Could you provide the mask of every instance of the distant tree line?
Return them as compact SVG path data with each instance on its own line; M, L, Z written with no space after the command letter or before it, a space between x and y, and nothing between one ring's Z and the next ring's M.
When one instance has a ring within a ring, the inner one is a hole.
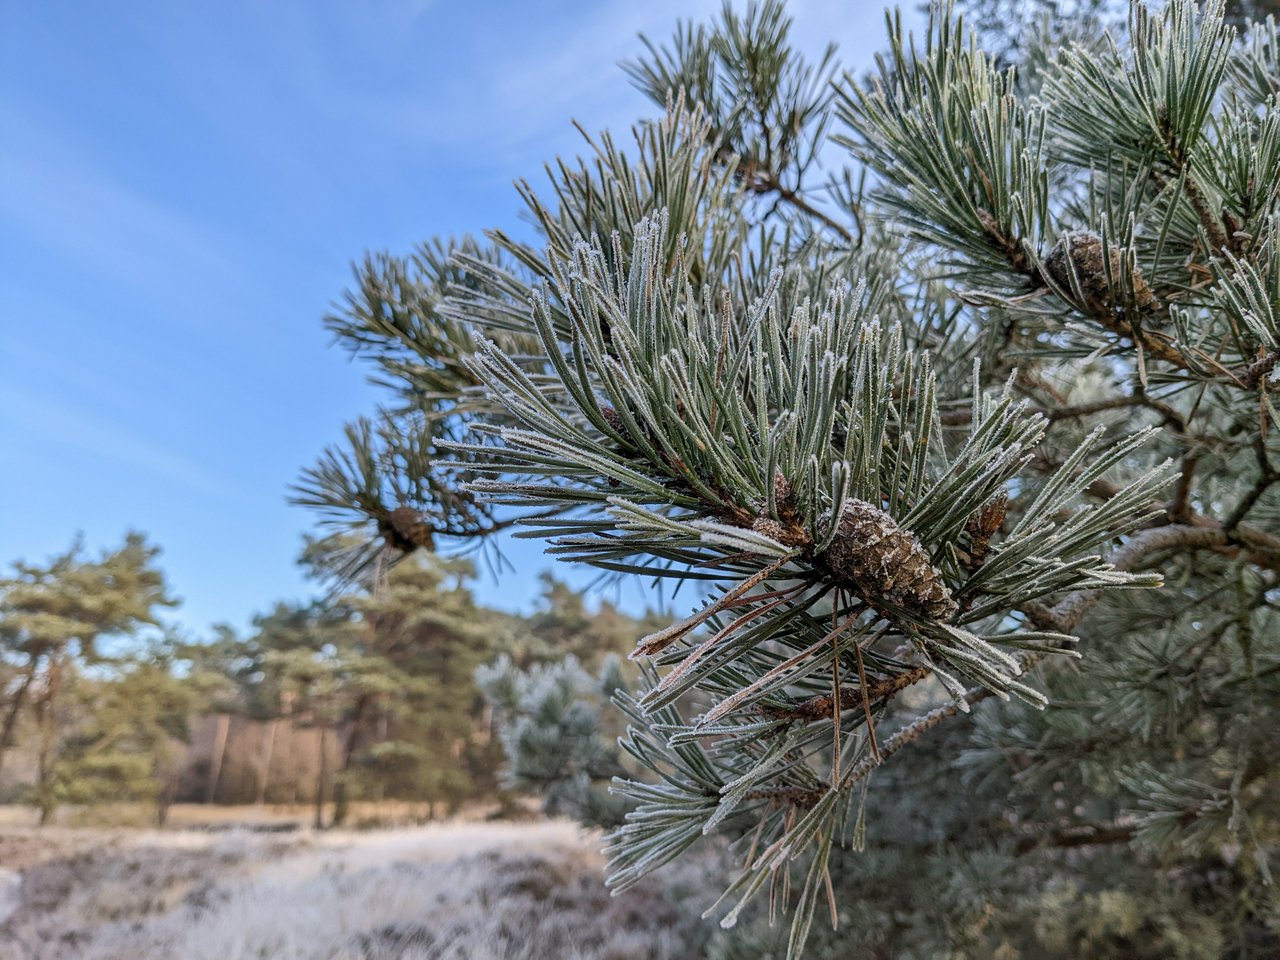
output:
M469 586L476 574L472 562L424 553L320 601L278 603L243 634L221 625L213 637L193 642L163 625L161 613L176 604L157 562L158 548L132 533L120 547L92 558L80 542L44 564L16 563L0 590L0 801L30 803L47 824L61 805L149 804L162 825L172 803L311 803L317 827L349 822L353 802L393 800L420 801L432 815L499 794L502 754L493 711L475 682L476 669L492 662L532 672L568 656L597 671L651 627L604 603L592 610L582 595L544 573L542 599L535 613L521 617L478 605ZM301 562L319 577L333 544L312 543Z

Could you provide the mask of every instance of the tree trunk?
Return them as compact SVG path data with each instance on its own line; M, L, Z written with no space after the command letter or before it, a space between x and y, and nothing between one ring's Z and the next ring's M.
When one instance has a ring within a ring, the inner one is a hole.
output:
M217 723L214 742L205 794L205 804L213 804L223 765L229 730L230 714L222 713L217 716Z
M36 714L38 729L37 788L37 803L39 810L39 826L44 827L51 821L55 807L52 785L52 733L53 727L50 717L49 703L42 699L36 704Z
M350 730L343 745L343 751L340 769L334 785L334 804L333 825L338 826L345 822L349 809L348 783L346 775L350 768L353 756L358 745L368 701L368 696L362 696L356 703Z
M315 805L314 828L319 830L324 828L324 793L328 773L327 766L327 728L321 725L319 743L319 770L315 794Z
M167 824L169 813L177 793L178 785L178 775L176 770L171 769L167 772L158 770L156 775L158 779L164 779L156 795L156 823L158 828L164 828Z
M29 665L22 683L15 692L8 708L0 733L0 767L1 769L7 752L12 746L18 717L27 694L33 682L37 668L38 658L33 656Z
M48 669L48 678L45 689L35 704L38 732L37 801L40 811L39 826L46 826L52 819L56 804L54 793L56 730L54 707L61 680L61 667L57 659L51 658Z
M269 721L264 737L263 748L259 758L258 772L255 801L255 806L260 807L264 806L268 784L271 764L278 725L280 721L280 717L274 717Z

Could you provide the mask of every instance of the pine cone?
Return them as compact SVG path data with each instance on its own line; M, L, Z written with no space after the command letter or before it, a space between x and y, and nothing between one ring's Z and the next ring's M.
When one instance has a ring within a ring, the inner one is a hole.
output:
M757 518L752 524L751 529L755 532L781 543L786 543L788 535L787 527L779 521L768 517L763 516Z
M626 437L627 433L626 424L621 416L614 407L607 405L599 407L599 411L602 417L612 430Z
M378 522L378 529L387 544L405 553L410 553L419 548L430 550L434 550L434 541L433 530L419 511L409 506L402 506L393 510Z
M941 621L948 621L957 613L958 607L943 579L941 572L931 565L927 553L913 534L896 523L887 513L862 500L850 499L845 502L834 539L818 559L828 568L836 579L853 587L867 600L882 599Z
M1107 271L1104 267L1102 241L1098 236L1087 233L1075 233L1063 237L1054 247L1045 260L1045 266L1052 279L1065 290L1073 290L1071 275L1073 266L1086 308L1091 313L1111 313L1116 305L1112 289L1107 280ZM1155 296L1139 270L1135 267L1131 277L1134 306L1144 311L1155 306ZM1125 249L1112 246L1109 252L1111 276L1118 278L1124 269Z
M982 566L988 552L991 538L1003 525L1007 511L1008 501L1007 494L1002 489L984 504L967 519L965 530L969 537L969 569L976 569Z

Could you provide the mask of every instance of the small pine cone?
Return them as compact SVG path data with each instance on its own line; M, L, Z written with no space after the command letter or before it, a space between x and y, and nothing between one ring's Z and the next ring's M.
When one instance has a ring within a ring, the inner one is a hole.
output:
M788 547L808 546L811 542L806 531L800 524L789 519L779 520L762 514L753 521L751 529Z
M776 472L773 480L775 500L780 510L790 510L794 508L793 495L793 488L785 476L780 472Z
M786 543L788 538L788 529L784 524L777 520L764 516L760 516L752 524L752 530L780 543Z
M378 525L379 532L387 544L405 553L410 553L419 548L430 550L434 550L434 541L433 530L419 511L409 506L401 506L390 512Z
M618 413L616 409L609 405L605 405L598 408L602 417L609 426L614 431L625 436L627 432L625 424L622 418Z
M1046 269L1057 284L1066 290L1073 290L1071 275L1073 266L1080 289L1084 296L1086 309L1092 313L1111 313L1116 305L1103 260L1103 245L1100 237L1087 233L1075 233L1063 237L1054 247L1045 260ZM1135 267L1131 279L1134 306L1143 312L1155 306L1155 296L1139 269ZM1125 250L1113 246L1109 252L1111 275L1116 278L1124 270Z
M949 621L959 609L939 571L931 565L927 553L913 534L900 526L885 512L862 500L850 499L845 502L834 539L818 559L831 571L835 578L853 586L868 600L883 599L941 621Z
M1000 490L968 518L965 528L970 540L969 559L968 567L976 570L985 560L992 536L1002 527L1006 516L1008 503L1007 492Z

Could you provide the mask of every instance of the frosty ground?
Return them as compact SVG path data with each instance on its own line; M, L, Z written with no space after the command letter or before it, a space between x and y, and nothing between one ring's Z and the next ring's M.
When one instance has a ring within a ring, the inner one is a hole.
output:
M0 827L0 960L435 960L531 960L552 957L581 960L682 957L680 928L689 920L670 890L650 886L613 899L603 888L600 839L568 822L457 822L383 831L318 833L227 823L204 829L148 830Z

